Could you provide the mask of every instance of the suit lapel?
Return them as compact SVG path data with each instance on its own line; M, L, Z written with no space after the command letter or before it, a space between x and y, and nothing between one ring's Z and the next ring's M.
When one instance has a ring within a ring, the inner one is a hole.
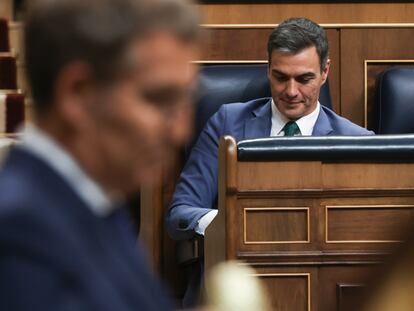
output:
M333 130L333 129L329 120L322 106L321 106L319 114L313 130L312 136L324 136L332 134Z
M271 126L271 106L272 100L270 99L266 104L256 109L256 110L252 111L253 117L245 121L244 135L244 139L248 139L268 137L270 136Z

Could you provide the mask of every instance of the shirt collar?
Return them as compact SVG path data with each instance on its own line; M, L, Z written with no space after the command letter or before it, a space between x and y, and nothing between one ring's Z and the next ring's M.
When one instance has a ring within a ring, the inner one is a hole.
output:
M95 215L100 216L105 216L111 213L118 204L113 204L115 203L94 180L85 173L77 162L62 146L46 133L38 128L33 126L28 126L23 130L22 142L21 146L27 151L35 155L50 165L70 186L86 204Z
M299 127L301 135L306 136L312 136L313 129L319 115L320 109L320 104L318 100L315 110L299 119L295 121ZM283 129L286 123L290 120L283 115L278 109L272 99L271 107L272 113L272 123L271 136L283 136L284 134Z

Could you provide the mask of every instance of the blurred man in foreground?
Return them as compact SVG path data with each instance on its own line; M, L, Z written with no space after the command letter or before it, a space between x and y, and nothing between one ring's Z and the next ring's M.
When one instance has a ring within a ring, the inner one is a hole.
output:
M27 129L23 135L22 144L11 151L0 174L0 310L169 310L170 306L148 269L140 249L136 247L135 235L129 230L123 202L128 195L137 192L141 184L153 182L157 172L189 135L189 107L191 86L195 75L195 68L188 63L195 58L198 22L191 8L176 0L45 0L34 2L26 21L25 35L27 72L37 115L36 125Z

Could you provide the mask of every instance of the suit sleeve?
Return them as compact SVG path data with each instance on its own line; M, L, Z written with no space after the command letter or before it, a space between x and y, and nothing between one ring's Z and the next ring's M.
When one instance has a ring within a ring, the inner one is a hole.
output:
M171 237L178 240L183 239L189 239L195 236L194 230L199 219L207 213L216 207L218 187L218 146L220 137L223 135L226 122L226 105L222 105L218 112L213 115L207 123L200 135L180 176L174 193L171 206L167 214L166 221L167 228Z

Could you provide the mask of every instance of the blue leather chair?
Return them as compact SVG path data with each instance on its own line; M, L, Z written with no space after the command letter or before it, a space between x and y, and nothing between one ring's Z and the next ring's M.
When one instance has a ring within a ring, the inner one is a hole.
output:
M217 111L222 104L237 102L246 102L254 99L266 97L271 97L269 82L267 78L267 64L256 64L252 65L240 64L235 65L209 65L202 67L200 74L196 109L195 120L195 130L194 137L197 137L210 117ZM321 90L319 99L322 105L331 108L332 106L328 81L323 86Z
M414 112L414 67L401 67L399 68L391 68L385 71L378 77L376 87L373 126L373 130L378 134L397 134L414 133L414 124L413 120Z

